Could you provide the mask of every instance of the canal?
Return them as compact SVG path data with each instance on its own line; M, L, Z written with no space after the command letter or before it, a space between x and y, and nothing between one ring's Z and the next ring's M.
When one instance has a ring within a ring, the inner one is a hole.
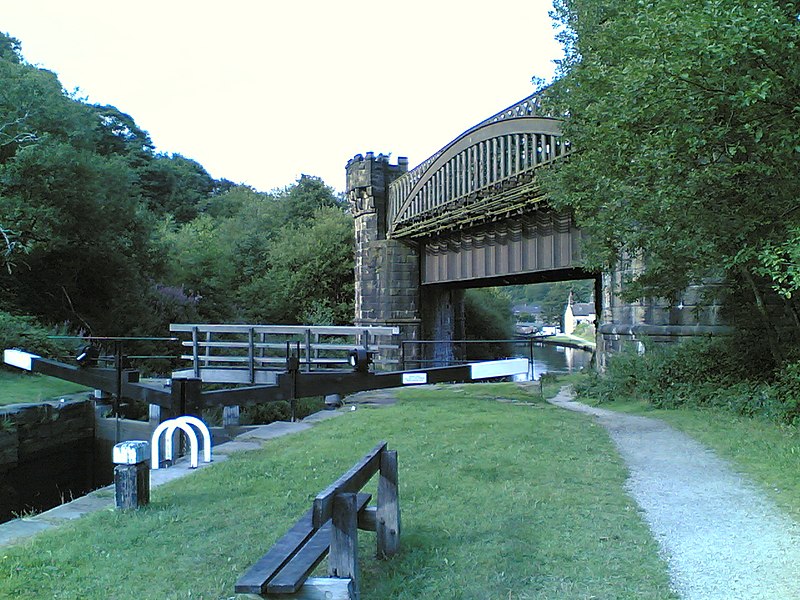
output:
M538 380L543 373L564 374L578 372L584 368L590 366L593 354L586 350L548 344L533 344L533 360L527 380ZM529 358L529 348L525 347L524 352L519 352L518 357Z

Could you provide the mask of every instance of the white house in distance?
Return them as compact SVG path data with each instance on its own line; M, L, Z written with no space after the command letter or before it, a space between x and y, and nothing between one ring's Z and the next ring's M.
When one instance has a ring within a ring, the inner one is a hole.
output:
M595 307L594 303L575 303L571 291L563 318L565 334L572 334L575 330L576 326L581 323L588 323L594 325L596 320Z

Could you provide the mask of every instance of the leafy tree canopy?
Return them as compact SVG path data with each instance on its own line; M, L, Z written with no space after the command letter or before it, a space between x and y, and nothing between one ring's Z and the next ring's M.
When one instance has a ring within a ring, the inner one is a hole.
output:
M169 322L188 320L344 323L351 319L353 295L352 221L341 199L319 178L305 175L288 188L267 194L223 180L214 180L200 164L184 156L157 153L148 133L138 126L133 117L112 106L87 104L65 93L55 74L25 63L18 40L0 33L0 267L0 311L31 315L47 323L65 323L68 329L104 335L162 335Z
M559 81L551 88L550 101L566 117L564 133L575 149L567 163L543 177L554 206L571 208L590 239L586 254L591 269L609 269L622 257L644 259L643 267L627 290L627 297L661 296L677 300L689 284L724 277L738 298L728 305L750 304L769 340L774 358L780 360L777 319L792 315L796 333L800 333L797 299L800 277L793 260L800 237L800 178L796 177L800 154L800 19L798 2L718 0L687 3L683 0L628 0L612 3L595 0L556 0L554 13L564 27L561 36L566 52ZM771 288L785 298L785 313L782 317L771 311L765 294Z
M800 227L800 178L796 177L800 150L800 64L797 60L800 32L797 3L762 1L747 4L733 0L687 3L682 0L631 0L614 3L595 0L557 0L555 14L562 24L566 56L551 98L567 117L564 133L576 149L569 162L546 177L553 204L572 207L591 238L590 267L610 268L621 255L645 255L648 263L631 292L675 297L691 282L722 273L749 278L762 273L790 294L800 288L800 282L789 261Z

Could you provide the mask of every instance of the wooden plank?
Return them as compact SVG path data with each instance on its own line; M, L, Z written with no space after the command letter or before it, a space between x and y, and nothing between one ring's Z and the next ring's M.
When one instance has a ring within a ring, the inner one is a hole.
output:
M328 521L321 529L316 530L304 545L292 556L275 576L266 584L266 593L273 593L286 594L298 591L308 576L322 561L328 553L330 545L332 524Z
M331 518L333 513L333 498L337 493L358 492L380 468L380 455L386 448L388 442L382 441L341 477L315 497L313 508L313 523L315 527L319 527Z
M358 548L358 529L357 524L358 518L357 499L354 493L343 493L335 495L333 509L329 564L329 573L330 577L350 578L352 585L352 595L355 600L360 600Z
M358 515L358 527L360 530L376 532L377 514L377 507L368 507L370 506L364 508L364 510L360 511Z
M316 577L314 578L308 578L303 586L295 594L281 594L272 597L284 600L352 600L351 591L352 587L350 579L345 579L322 577ZM242 598L251 598L254 600L261 600L267 596L255 595L247 595Z
M377 537L377 556L382 559L392 557L399 551L400 541L401 521L398 488L398 460L396 451L386 451L381 454L380 475L378 490L378 500L376 529Z
M328 521L312 535L294 554L266 585L266 592L284 594L297 592L310 574L321 562L329 552L332 533L332 522ZM355 498L355 507L356 513L365 508L371 498L371 494L361 493Z
M235 585L235 593L250 593L261 594L265 592L267 584L275 575L278 571L288 563L297 550L311 538L315 531L312 525L312 511L308 510L286 534L280 538L264 556L260 559L243 575L237 581Z

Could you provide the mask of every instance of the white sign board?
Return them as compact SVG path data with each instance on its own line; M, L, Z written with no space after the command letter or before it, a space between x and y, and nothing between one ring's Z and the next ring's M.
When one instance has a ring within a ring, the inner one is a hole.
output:
M427 384L427 373L403 373L402 378L402 385L410 385Z
M509 376L519 374L527 374L529 369L529 363L527 358L518 358L505 360L491 361L471 364L471 377L473 380Z

